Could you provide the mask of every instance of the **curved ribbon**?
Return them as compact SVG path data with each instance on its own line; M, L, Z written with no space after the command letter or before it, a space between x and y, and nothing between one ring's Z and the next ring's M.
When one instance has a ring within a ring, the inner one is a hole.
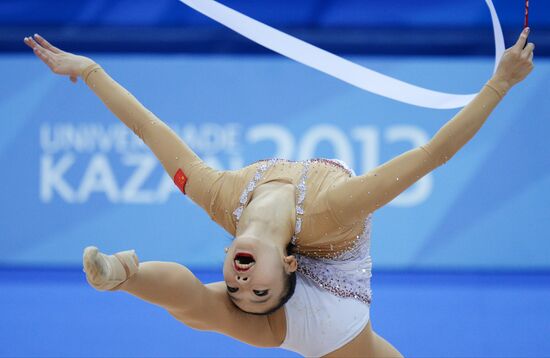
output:
M455 94L436 91L414 85L380 73L352 62L280 31L251 18L213 0L179 0L199 12L257 43L282 55L332 76L359 88L398 101L417 106L436 109L449 109L462 107L469 103L477 93L471 94ZM503 35L498 16L491 0L485 0L491 14L495 43L495 71L505 49Z

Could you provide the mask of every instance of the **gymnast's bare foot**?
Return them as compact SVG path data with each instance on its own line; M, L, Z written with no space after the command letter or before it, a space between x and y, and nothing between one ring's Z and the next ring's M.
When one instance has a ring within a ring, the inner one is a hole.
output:
M138 271L139 265L139 261L134 250L130 250L117 253L114 255L106 255L100 252L96 247L91 246L84 249L83 260L84 270L86 274L86 278L89 284L96 289L101 291L110 290L115 290L130 277Z

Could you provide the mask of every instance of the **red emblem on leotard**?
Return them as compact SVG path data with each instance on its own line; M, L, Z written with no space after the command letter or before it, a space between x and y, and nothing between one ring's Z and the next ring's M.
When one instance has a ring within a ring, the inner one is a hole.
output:
M185 194L185 186L187 179L187 178L184 173L181 169L178 169L174 177L174 182L178 188L182 191L183 194Z

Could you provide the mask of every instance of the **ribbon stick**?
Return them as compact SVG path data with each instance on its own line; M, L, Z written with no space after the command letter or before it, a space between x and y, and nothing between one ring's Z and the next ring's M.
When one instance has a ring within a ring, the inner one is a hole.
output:
M179 0L199 12L257 43L271 50L305 65L311 67L359 88L397 101L426 108L441 109L450 109L463 107L472 100L477 93L471 94L455 94L436 91L414 85L380 73L347 60L280 31L251 18L213 0ZM485 0L491 14L495 43L495 70L504 51L504 40L498 16L491 0Z
M525 0L525 15L524 28L528 27L529 25L529 0Z

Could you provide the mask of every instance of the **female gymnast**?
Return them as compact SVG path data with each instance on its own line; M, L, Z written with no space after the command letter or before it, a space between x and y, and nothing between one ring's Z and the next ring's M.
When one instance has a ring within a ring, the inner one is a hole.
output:
M397 350L372 330L369 313L371 298L370 217L373 212L390 201L422 177L447 161L478 131L492 111L511 87L525 78L533 68L533 43L526 44L529 29L525 29L514 46L506 51L495 73L474 99L436 133L428 143L405 153L361 176L356 176L342 163L335 160L316 159L298 162L279 159L263 160L236 171L218 171L209 167L159 119L150 112L91 59L62 51L38 35L26 38L25 42L55 74L68 75L74 83L79 76L111 111L149 146L177 186L235 238L227 250L223 269L224 281L203 285L185 266L167 262L139 262L133 250L106 255L91 247L85 248L83 260L88 283L98 290L121 290L164 308L178 320L193 328L218 332L255 346L285 348L307 356L365 356L380 357L401 356Z

